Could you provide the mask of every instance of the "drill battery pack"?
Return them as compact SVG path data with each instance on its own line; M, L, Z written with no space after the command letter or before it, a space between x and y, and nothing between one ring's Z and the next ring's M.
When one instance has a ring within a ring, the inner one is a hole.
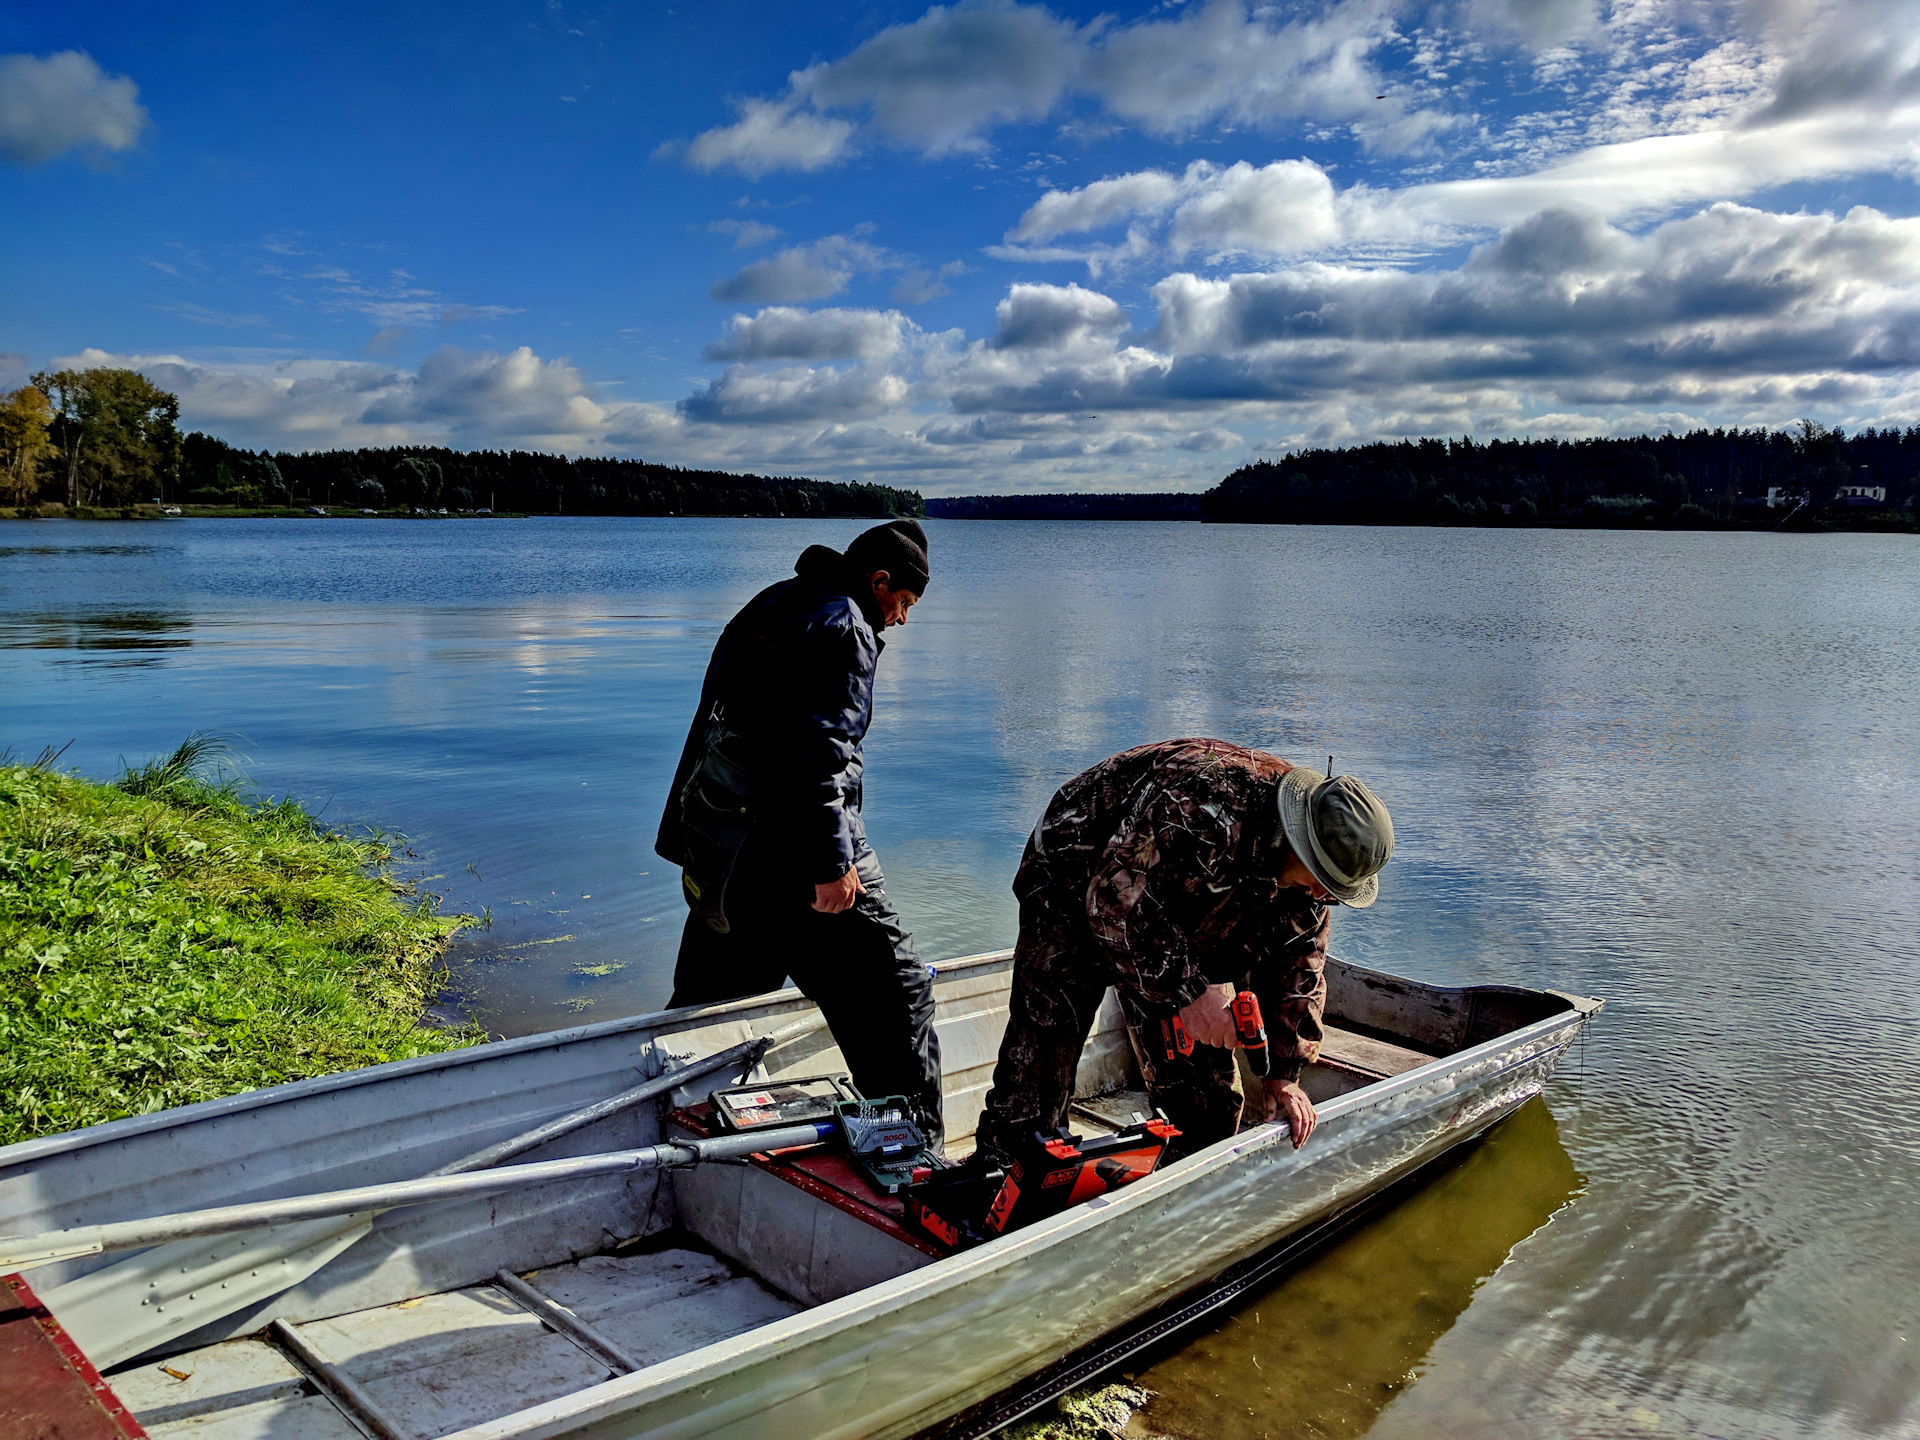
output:
M1162 1118L1154 1118L1111 1135L1083 1139L1063 1129L1050 1136L1036 1132L1030 1145L1002 1171L965 1167L937 1173L905 1192L908 1219L945 1245L958 1249L1004 1234L1138 1180L1155 1171L1167 1144L1181 1132Z
M998 1168L980 1170L968 1165L936 1171L903 1192L906 1221L951 1250L964 1250L994 1237L983 1225L986 1211L1003 1183L1004 1171Z
M986 1212L983 1226L996 1236L1017 1229L1152 1174L1169 1142L1181 1132L1164 1119L1154 1118L1112 1135L1083 1139L1063 1129L1050 1136L1036 1132L1031 1145L1009 1163L1003 1183Z

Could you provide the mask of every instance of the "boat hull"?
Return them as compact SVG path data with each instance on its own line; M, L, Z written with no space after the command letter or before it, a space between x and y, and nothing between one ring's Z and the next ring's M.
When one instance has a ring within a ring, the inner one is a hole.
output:
M1326 1104L1311 1144L1296 1152L1283 1125L1259 1126L1127 1189L990 1244L650 1370L462 1432L448 1440L604 1440L644 1436L654 1440L750 1440L776 1419L782 1440L880 1440L910 1436L991 1397L1141 1314L1153 1310L1289 1236L1394 1184L1487 1128L1541 1091L1587 1016L1573 1009Z
M798 1301L841 1297L592 1385L525 1408L524 1397L436 1440L531 1440L535 1437L906 1437L948 1421L1413 1174L1538 1094L1598 1002L1518 987L1441 988L1331 961L1329 1015L1345 1023L1346 1067L1324 1054L1306 1078L1322 1117L1310 1144L1295 1152L1284 1126L1260 1125L1113 1194L957 1256L868 1268L885 1279L854 1291L762 1273ZM663 1012L308 1081L0 1149L0 1209L13 1231L35 1231L415 1177L474 1150L795 1021L813 1008L795 992L695 1010ZM83 1346L88 1325L128 1354L168 1355L258 1332L272 1320L304 1325L484 1283L497 1271L556 1265L696 1220L676 1213L675 1188L645 1174L389 1211L302 1281L266 1299L165 1331L137 1309L163 1249L61 1262L35 1274L57 1315L73 1296ZM936 985L950 1136L970 1134L1004 1028L1011 955L1003 952L942 964ZM1126 1031L1110 995L1083 1056L1077 1093L1091 1097L1136 1081ZM582 1129L524 1158L547 1159L658 1143L662 1119L646 1105ZM775 1052L774 1075L828 1074L844 1066L823 1032ZM687 1105L733 1077L711 1072L672 1091L668 1105Z

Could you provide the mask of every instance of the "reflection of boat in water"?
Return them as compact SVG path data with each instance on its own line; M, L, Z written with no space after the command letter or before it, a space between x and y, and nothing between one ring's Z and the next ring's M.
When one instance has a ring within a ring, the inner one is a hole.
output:
M1182 1338L1179 1350L1161 1354L1139 1372L1139 1384L1155 1396L1146 1418L1155 1433L1227 1436L1243 1432L1282 1435L1359 1435L1409 1385L1434 1343L1452 1327L1479 1289L1515 1248L1577 1195L1582 1184L1545 1101L1536 1097L1476 1144L1461 1148L1317 1255L1237 1306L1230 1318Z
M502 1171L454 1176L460 1197L305 1222L295 1233L184 1239L153 1249L61 1260L33 1273L35 1288L157 1440L413 1440L583 1436L908 1436L934 1425L975 1435L1079 1380L1105 1354L1204 1315L1289 1245L1476 1136L1535 1096L1598 1003L1535 989L1431 986L1331 961L1326 1046L1305 1080L1323 1109L1313 1142L1295 1152L1281 1126L1257 1126L1126 1188L951 1256L900 1226L897 1210L781 1158L661 1173L627 1167L509 1190ZM814 1012L794 991L704 1009L656 1013L305 1081L0 1149L0 1212L14 1233L84 1227L183 1210L413 1179L656 1075L683 1069ZM971 1134L1003 1027L1011 956L1003 952L942 965L937 983L949 1136ZM1145 1101L1116 1003L1109 996L1082 1060L1077 1126L1119 1129ZM635 1150L675 1138L670 1115L628 1107L515 1160ZM842 1068L825 1034L818 1031L773 1053L771 1074L803 1077ZM731 1079L711 1068L671 1096L682 1107ZM260 1258L289 1255L290 1286Z

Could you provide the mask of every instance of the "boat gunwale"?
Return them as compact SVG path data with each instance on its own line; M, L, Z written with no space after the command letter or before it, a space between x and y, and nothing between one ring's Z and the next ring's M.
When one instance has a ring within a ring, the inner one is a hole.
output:
M718 1021L738 1011L773 1007L810 1008L813 1003L795 988L727 1002L662 1009L558 1030L544 1031L263 1087L0 1146L0 1174L51 1157L158 1131L338 1091L595 1040L640 1029L674 1033L670 1021L698 1014L704 1020ZM933 964L936 983L953 972L1012 962L1011 947Z
M556 1030L544 1031L250 1090L0 1146L0 1173L47 1158L162 1130L334 1092L589 1041L643 1029L674 1033L665 1022L697 1014L718 1019L740 1011L776 1006L803 1007L811 1004L796 988L714 1004L663 1009ZM1006 947L930 964L936 982L950 973L1012 963L1014 949ZM1585 1017L1597 1013L1605 1002L1543 987L1496 986L1502 989L1524 989L1561 998ZM1349 969L1397 980L1405 978L1342 960ZM1429 985L1431 989L1457 993L1482 987Z
M938 1274L941 1290L996 1269L1032 1260L1035 1254L1149 1204L1169 1190L1192 1185L1290 1137L1284 1122L1274 1121L1216 1143L1181 1164L1014 1233L867 1288L671 1358L630 1375L614 1377L535 1406L441 1436L439 1440L511 1440L543 1433L566 1434L578 1425L617 1420L618 1415L717 1375L739 1370L759 1350L783 1352L878 1318ZM1569 1008L1469 1048L1339 1096L1318 1108L1322 1123L1481 1064L1509 1048L1526 1048L1567 1028L1577 1033L1603 1006L1604 1001L1539 987L1536 992L1566 999ZM1518 1060L1489 1073L1489 1081L1526 1062ZM1459 1138L1463 1142L1484 1129L1484 1125Z

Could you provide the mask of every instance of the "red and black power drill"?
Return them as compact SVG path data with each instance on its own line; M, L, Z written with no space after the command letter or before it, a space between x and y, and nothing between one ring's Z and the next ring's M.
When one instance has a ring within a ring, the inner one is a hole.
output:
M1181 1021L1179 1013L1161 1018L1160 1025L1162 1045L1165 1059L1170 1061L1193 1054L1194 1043Z
M1247 1054L1250 1065L1256 1076L1266 1077L1270 1070L1268 1041L1258 1000L1252 989L1241 989L1236 993L1231 1006L1238 1044ZM1194 1043L1177 1013L1163 1018L1160 1023L1162 1046L1165 1058L1169 1061L1192 1055Z
M1256 1076L1266 1077L1270 1069L1268 1041L1262 1015L1257 997L1251 989L1242 989L1236 993L1231 1008L1240 1047L1246 1054L1251 1068Z

